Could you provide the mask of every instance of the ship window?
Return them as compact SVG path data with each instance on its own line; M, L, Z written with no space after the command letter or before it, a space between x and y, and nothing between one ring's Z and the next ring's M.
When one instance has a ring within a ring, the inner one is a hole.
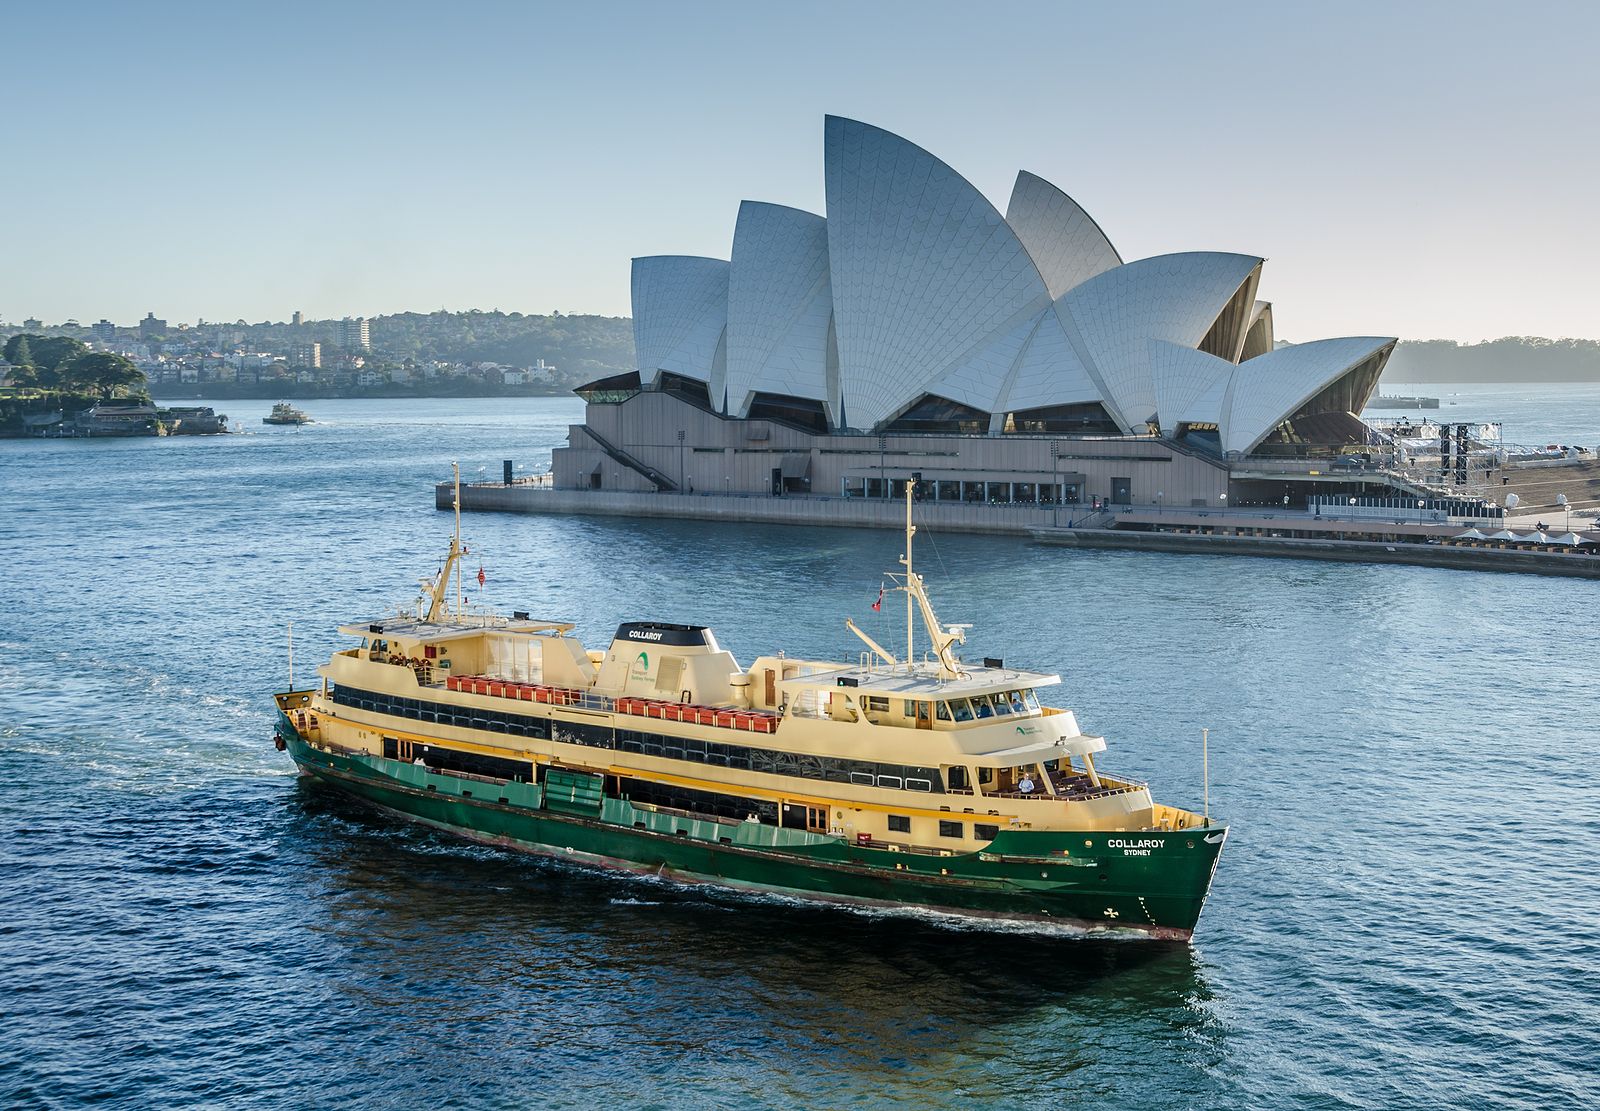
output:
M383 737L383 753L384 757L392 759L398 759L399 755L399 743L397 738L389 737Z
M888 816L888 829L892 832L910 833L910 816L896 815L892 814Z
M932 782L927 779L913 778L908 778L904 780L904 788L908 790L927 792L931 792L933 788Z
M1029 709L1036 711L1040 710L1040 704L1035 691L1031 689L1027 689L1022 692L1024 700Z
M939 820L939 834L942 837L955 838L962 838L962 824L958 821Z
M951 713L948 703L944 701L940 701L936 703L936 715L938 720L947 721L951 721Z
M973 828L973 834L976 839L986 841L993 841L998 835L999 829L997 825L991 824L975 824Z
M888 697L867 695L863 699L863 703L866 710L882 712L888 712L889 706L889 701Z
M972 707L968 699L964 698L950 699L950 705L954 720L958 722L965 722L973 720L974 715Z
M874 784L875 780L874 776L868 773L856 772L850 773L850 783L854 785L861 785L870 786Z
M884 788L897 789L901 789L904 785L904 781L899 776L879 775L876 779L877 786Z
M975 696L972 701L975 715L977 719L985 719L993 716L994 712L991 703L983 696Z
M1009 715L1013 709L1011 704L1004 694L996 693L989 697L996 712L1001 715Z

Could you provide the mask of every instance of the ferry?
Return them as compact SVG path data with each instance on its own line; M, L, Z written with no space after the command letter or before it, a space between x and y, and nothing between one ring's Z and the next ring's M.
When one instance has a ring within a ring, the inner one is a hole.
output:
M311 418L303 411L291 406L286 400L274 404L269 416L263 418L263 423L270 425L287 425L298 426L313 422Z
M1060 678L989 658L970 664L956 652L970 626L941 624L912 557L912 481L906 485L905 553L886 582L906 599L906 651L898 656L846 619L865 649L853 660L804 659L777 651L743 666L704 626L648 620L624 622L603 650L584 647L571 623L470 611L462 606L459 474L456 470L456 529L442 566L412 610L339 628L353 642L318 669L320 682L305 690L291 688L278 694L275 743L307 775L383 810L473 840L588 865L807 900L946 915L1050 932L1188 940L1200 917L1228 831L1207 814L1156 802L1146 784L1112 776L1096 765L1106 741L1081 730L1074 714L1040 699Z

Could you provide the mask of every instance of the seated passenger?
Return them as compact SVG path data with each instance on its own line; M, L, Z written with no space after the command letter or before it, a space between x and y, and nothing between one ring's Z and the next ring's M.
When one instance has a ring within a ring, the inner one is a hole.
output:
M1009 694L1012 712L1020 714L1026 712L1027 708L1020 691L1011 691Z
M974 700L976 715L979 719L988 718L994 716L994 711L987 699L980 697Z
M949 701L955 722L965 722L973 719L973 714L970 703L964 698L960 698Z

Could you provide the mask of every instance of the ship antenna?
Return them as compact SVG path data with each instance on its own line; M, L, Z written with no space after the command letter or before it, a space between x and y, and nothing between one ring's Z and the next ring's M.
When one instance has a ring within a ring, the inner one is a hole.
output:
M1208 759L1208 742L1209 728L1202 729L1203 784L1204 810L1205 825L1209 828L1211 824L1209 817L1209 782Z
M920 475L915 475L905 483L905 557L903 561L906 570L907 618L907 636L906 665L908 673L912 670L914 656L912 647L914 627L915 599L912 589L913 577L912 551L915 528L912 521L913 488Z
M462 614L462 594L460 561L461 499L459 462L453 462L454 488L453 504L455 529L452 554L456 557L455 577L456 587L455 619L460 622Z

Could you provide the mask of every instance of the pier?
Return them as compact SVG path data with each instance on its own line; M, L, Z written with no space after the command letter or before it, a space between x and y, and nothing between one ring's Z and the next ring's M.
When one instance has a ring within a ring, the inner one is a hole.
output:
M1084 506L922 502L917 508L919 523L938 531L1024 537L1048 546L1409 564L1465 570L1511 572L1600 579L1600 529L1579 530L1580 544L1536 543L1522 540L1458 539L1472 527L1467 521L1409 519L1398 511L1387 518L1373 515L1319 516L1308 512L1118 506L1096 511ZM480 483L461 486L463 511L695 519L728 523L868 528L903 528L899 506L887 499L558 490L536 480L521 479L510 483ZM1493 529L1533 529L1538 522L1530 515L1494 523ZM436 509L450 510L453 486L443 482L436 487ZM1565 531L1561 511L1540 507L1554 529Z

